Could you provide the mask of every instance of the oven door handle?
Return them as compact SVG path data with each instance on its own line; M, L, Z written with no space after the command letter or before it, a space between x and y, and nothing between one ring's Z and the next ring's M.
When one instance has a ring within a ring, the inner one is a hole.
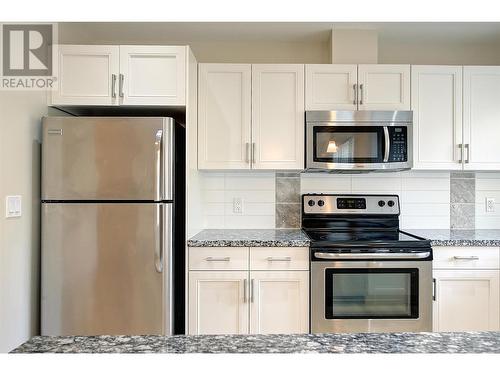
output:
M315 258L332 260L339 259L395 259L393 258L402 259L423 259L429 257L431 253L430 252L412 253L333 253L319 252L314 253Z
M389 161L390 147L390 142L389 131L387 126L385 126L383 127L384 135L385 149L384 153L384 157L383 162L387 162Z

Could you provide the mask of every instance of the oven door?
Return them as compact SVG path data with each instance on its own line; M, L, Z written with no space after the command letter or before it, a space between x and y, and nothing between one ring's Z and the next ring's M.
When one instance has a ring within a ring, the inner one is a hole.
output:
M311 333L340 332L415 332L432 330L432 270L430 261L333 261L329 262L312 262L311 271Z

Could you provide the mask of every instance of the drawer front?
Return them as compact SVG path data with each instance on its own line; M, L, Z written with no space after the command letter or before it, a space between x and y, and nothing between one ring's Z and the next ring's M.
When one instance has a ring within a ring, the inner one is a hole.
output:
M249 249L246 247L189 247L189 270L248 270Z
M500 269L500 249L497 247L433 247L434 252L433 269Z
M309 270L309 247L256 247L254 248L250 248L250 270Z

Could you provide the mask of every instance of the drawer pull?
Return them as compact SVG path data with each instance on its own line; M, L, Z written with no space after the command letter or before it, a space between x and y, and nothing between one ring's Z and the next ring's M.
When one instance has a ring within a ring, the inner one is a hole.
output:
M277 261L290 262L292 260L290 256L285 256L287 257L269 257L266 259L270 262Z
M208 257L204 259L209 262L228 262L230 261L230 257Z
M479 257L477 256L454 256L453 258L456 260L479 260Z

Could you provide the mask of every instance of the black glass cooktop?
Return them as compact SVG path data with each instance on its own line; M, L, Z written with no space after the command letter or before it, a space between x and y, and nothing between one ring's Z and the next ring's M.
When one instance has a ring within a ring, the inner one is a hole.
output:
M430 241L420 237L398 230L344 230L307 230L305 231L311 240L311 247L377 247L383 246L386 247L426 247L430 246Z

